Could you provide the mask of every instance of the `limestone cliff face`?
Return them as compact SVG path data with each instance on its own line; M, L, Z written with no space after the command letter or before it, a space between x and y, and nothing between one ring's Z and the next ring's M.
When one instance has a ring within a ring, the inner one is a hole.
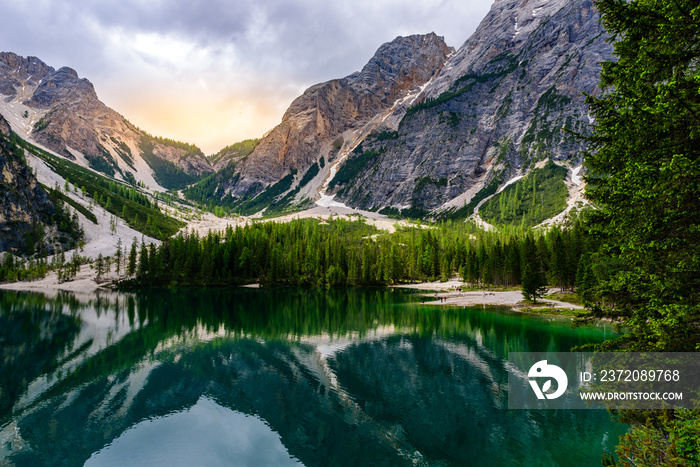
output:
M11 134L11 129L9 124L5 119L0 116L0 138L9 138Z
M17 92L23 85L35 86L53 69L37 58L33 57L24 58L12 53L0 52L0 93L11 98L17 97Z
M260 191L267 185L277 181L293 170L303 173L308 167L323 157L332 160L344 143L342 136L344 132L362 127L378 114L394 106L397 100L404 98L410 91L417 92L419 87L431 79L442 66L453 49L447 46L442 38L432 34L397 38L381 46L373 57L361 71L347 77L312 86L293 102L283 117L282 123L265 136L252 153L238 164L236 176L226 184L225 190L235 196L250 195Z
M75 71L67 67L55 70L34 57L24 58L11 53L1 53L0 58L0 93L4 95L2 111L20 129L25 129L24 136L72 160L79 159L87 165L118 178L130 179L128 173L154 187L156 182L168 189L173 173L182 172L185 180L204 174L211 173L213 169L201 151L196 148L170 141L151 137L131 124L123 117L100 101L92 84L86 79L81 79ZM145 154L142 147L147 140L152 153Z
M487 184L503 182L546 158L577 163L582 159L582 144L571 132L587 133L590 123L583 93L597 94L600 62L611 59L612 48L599 22L599 15L590 0L496 0L490 12L473 35L449 60L412 105L400 105L377 131L394 132L392 138L368 138L363 143L362 150L372 149L379 154L369 160L357 176L344 186L337 185L337 198L352 206L364 208L412 208L426 212L442 207L459 207L472 198Z
M209 157L209 161L215 171L219 172L225 168L230 164L236 164L249 155L261 141L258 139L249 139L228 146L222 149L217 153Z
M57 213L55 206L45 191L37 181L32 172L23 159L23 152L10 142L11 129L8 122L0 115L0 252L9 251L16 253L23 253L27 251L33 251L36 242L43 242L43 236L37 233L44 228Z

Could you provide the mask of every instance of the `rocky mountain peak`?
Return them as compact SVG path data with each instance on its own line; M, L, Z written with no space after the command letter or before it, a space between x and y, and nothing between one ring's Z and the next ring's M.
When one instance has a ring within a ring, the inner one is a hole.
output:
M515 176L526 172L545 159L553 159L562 164L579 164L582 157L583 143L566 130L586 134L590 123L583 93L597 94L601 62L612 59L612 48L599 21L600 17L591 0L498 0L475 32L447 62L416 99L405 102L384 125L383 131L395 132L390 140L379 139L363 144L363 150L375 153L351 181L338 185L337 198L350 206L366 209L410 209L413 213L426 214L437 209L459 209Z
M63 66L65 67L61 67L57 72L57 75L66 75L69 77L77 79L79 78L78 73L73 69L69 67Z
M36 77L37 81L50 72L55 70L36 57L30 56L25 58L11 52L0 52L0 69L11 70L19 75L20 78L32 76Z
M16 88L25 85L36 85L48 74L54 72L54 69L35 57L22 57L11 52L0 52L0 93L13 99L17 94Z
M23 136L63 156L108 175L129 182L139 181L154 189L167 188L178 188L194 181L201 175L214 170L198 148L188 144L151 136L130 124L126 119L100 101L93 85L89 80L80 77L75 69L62 67L56 71L35 57L24 58L12 53L1 53L0 58L0 93L7 96L0 104L0 110L11 122L13 127Z
M404 37L399 36L392 41L382 45L358 74L351 75L347 79L350 84L358 89L363 89L367 92L381 92L388 84L393 89L384 95L386 100L393 100L409 86L427 82L442 65L446 56L454 52L454 48L450 47L444 42L444 38L432 32L425 35L415 35Z
M468 73L478 73L496 57L507 50L511 53L516 53L525 46L531 34L540 27L549 22L555 14L571 3L567 0L497 0L476 30L450 59L444 68L443 72L431 83L431 87L425 93L425 98L434 98L449 89L453 82ZM591 0L581 3L582 12L590 12L593 6Z
M398 38L381 46L361 71L343 78L312 86L293 102L285 113L281 124L266 135L250 156L240 162L237 168L237 177L226 183L226 191L236 196L251 196L292 171L302 174L314 163L323 158L330 160L337 154L344 141L341 135L346 132L358 130L379 114L391 108L397 100L406 96L409 91L416 91L423 85L440 69L453 49L446 45L443 38L432 33Z
M94 87L90 81L86 79L80 79L76 71L68 67L62 67L58 71L49 73L44 78L35 91L29 102L33 106L42 109L47 109L59 103L64 103L68 101L95 101L98 99Z

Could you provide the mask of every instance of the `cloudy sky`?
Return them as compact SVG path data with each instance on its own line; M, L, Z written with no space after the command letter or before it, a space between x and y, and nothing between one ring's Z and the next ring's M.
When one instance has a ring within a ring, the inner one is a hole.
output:
M0 50L38 57L55 69L68 65L93 83L101 100L149 133L198 144L208 155L235 141L259 136L280 122L283 113L295 97L312 84L342 77L362 68L380 45L401 35L435 32L457 49L467 39L490 8L492 0L124 0L118 2L101 0L0 0Z

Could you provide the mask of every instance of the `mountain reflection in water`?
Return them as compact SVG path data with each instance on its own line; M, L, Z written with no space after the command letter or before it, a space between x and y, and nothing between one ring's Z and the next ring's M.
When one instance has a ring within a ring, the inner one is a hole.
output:
M137 293L102 292L88 298L66 293L50 295L0 291L0 458L15 465L580 465L599 465L603 450L612 451L625 426L613 422L605 411L507 411L508 351L566 351L576 345L603 340L602 328L569 328L566 322L525 316L501 310L438 308L421 305L419 297L409 292L386 289L193 289L144 291Z

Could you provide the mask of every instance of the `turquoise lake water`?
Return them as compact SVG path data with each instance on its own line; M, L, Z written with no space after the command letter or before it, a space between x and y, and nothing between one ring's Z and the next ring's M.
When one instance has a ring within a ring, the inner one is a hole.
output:
M568 320L528 316L501 309L435 307L421 304L418 294L390 289L187 289L89 295L0 292L0 465L177 466L280 465L337 466L452 465L499 466L599 466L603 450L612 451L625 427L611 420L606 411L507 410L508 352L563 351L611 336L606 326L570 329Z

